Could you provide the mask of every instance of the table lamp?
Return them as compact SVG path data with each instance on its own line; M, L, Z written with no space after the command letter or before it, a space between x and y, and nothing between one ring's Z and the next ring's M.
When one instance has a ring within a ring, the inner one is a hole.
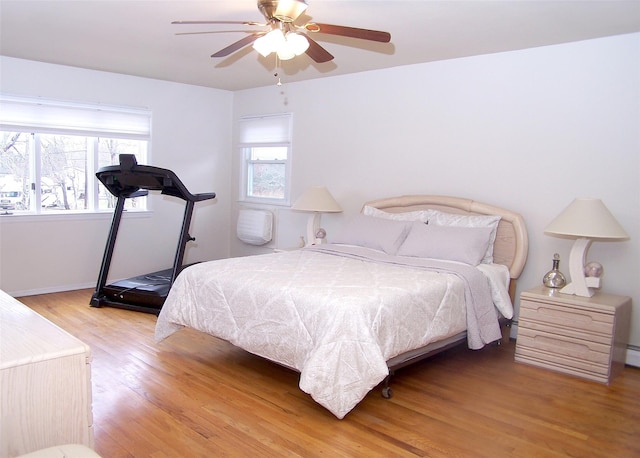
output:
M602 269L598 263L590 263L585 267L586 255L593 240L600 241L619 241L628 240L629 236L600 199L577 198L556 217L545 229L545 234L559 237L576 239L570 251L569 268L571 282L561 289L561 293L590 297L594 294L593 288L600 288Z
M310 188L296 200L292 207L293 210L310 212L314 212L310 216L307 225L307 235L306 246L315 245L316 235L320 229L320 223L321 213L332 212L342 212L342 209L327 189L326 187L317 186Z

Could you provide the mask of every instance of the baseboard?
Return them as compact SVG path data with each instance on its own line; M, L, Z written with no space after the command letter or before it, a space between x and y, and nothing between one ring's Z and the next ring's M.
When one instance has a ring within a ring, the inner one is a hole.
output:
M632 366L640 368L640 347L629 345L626 352L626 365Z
M82 284L59 286L18 291L6 291L9 295L15 298L26 296L30 296L44 294L54 293L77 290L82 289L95 288L97 284L93 283L88 284Z
M627 345L625 364L631 366L640 368L640 347L632 345ZM518 326L516 320L512 324L510 334L510 338L517 339Z

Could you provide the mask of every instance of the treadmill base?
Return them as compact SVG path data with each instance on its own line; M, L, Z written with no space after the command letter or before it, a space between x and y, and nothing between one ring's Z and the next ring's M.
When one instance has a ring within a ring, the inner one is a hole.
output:
M171 281L172 269L164 270L134 277L112 283L103 287L99 294L95 294L91 301L91 306L97 307L108 306L151 313L158 314L163 305L171 286Z

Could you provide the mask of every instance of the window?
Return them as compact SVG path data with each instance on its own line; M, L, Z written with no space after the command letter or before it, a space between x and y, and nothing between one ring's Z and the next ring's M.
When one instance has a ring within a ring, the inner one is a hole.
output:
M146 163L150 130L150 115L148 111L50 101L0 96L0 213L5 214L41 214L50 213L93 212L114 208L116 199L95 177L95 172L101 167L119 163L119 153L135 154L139 163ZM127 209L146 210L146 198L140 197L126 200Z
M291 113L265 116L241 118L239 122L239 144L243 158L241 199L247 201L285 205L289 204L291 148Z

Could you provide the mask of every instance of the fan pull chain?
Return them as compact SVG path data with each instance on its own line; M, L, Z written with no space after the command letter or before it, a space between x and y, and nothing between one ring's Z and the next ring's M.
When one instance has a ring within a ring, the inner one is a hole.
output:
M277 84L275 84L279 87L283 85L282 84L278 71L279 65L279 58L276 52L275 56L276 62L275 68L276 66L276 73L274 73L274 77L278 78L277 79Z

